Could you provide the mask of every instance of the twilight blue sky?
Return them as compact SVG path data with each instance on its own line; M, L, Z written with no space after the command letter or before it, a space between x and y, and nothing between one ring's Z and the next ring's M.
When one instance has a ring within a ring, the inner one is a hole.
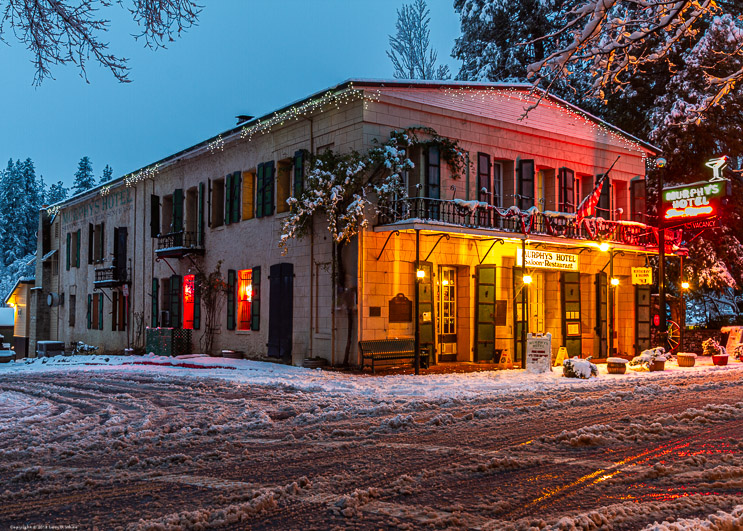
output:
M0 88L0 165L4 168L8 159L31 157L47 184L61 180L70 185L80 157L90 155L96 177L107 163L113 167L116 178L234 126L236 114L260 115L352 77L371 78L392 78L392 66L385 53L402 0L202 0L205 7L198 25L166 48L152 52L129 36L137 30L119 7L103 15L113 19L107 39L114 54L129 58L131 84L117 83L109 72L90 62L87 84L74 65L55 67L40 87L33 87L34 71L30 55L21 45L9 40L10 46L0 46L0 59L3 73ZM455 74L459 65L449 56L455 39L459 34L459 20L453 8L453 0L428 0L431 16L431 41L440 58Z

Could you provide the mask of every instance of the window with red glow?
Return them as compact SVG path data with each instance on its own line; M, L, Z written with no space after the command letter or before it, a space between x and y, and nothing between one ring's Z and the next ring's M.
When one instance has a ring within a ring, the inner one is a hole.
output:
M183 277L183 329L193 329L194 321L195 283L195 275L187 275Z
M251 330L251 312L252 290L252 270L248 269L238 271L237 302L238 302L237 315L237 330Z

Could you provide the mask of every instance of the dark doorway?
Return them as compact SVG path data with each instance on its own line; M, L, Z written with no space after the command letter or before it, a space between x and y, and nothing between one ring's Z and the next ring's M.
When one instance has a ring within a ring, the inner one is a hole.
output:
M268 356L291 361L293 332L293 264L289 263L273 264L270 268L269 322L268 341Z

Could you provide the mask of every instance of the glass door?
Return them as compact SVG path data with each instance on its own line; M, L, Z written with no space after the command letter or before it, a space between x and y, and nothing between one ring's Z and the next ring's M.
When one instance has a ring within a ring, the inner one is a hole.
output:
M457 353L457 311L456 268L452 267L441 267L439 277L439 302L438 321L440 352L441 356L451 356L453 359L442 358L447 361L455 361Z

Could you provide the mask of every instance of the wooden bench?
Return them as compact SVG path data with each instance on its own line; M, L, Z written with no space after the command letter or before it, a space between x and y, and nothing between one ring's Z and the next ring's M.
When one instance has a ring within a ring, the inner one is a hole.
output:
M359 341L359 349L362 355L362 371L366 364L366 359L371 360L372 373L375 373L375 361L380 360L408 360L413 362L415 358L415 343L413 339L383 339L379 340L367 340Z

